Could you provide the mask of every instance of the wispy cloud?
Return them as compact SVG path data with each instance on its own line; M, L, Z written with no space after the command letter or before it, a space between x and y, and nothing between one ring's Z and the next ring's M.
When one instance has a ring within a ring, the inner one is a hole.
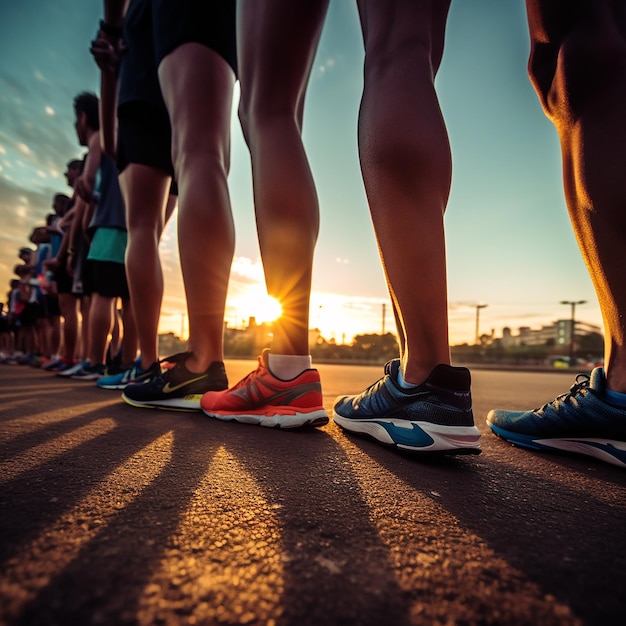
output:
M327 57L325 60L318 64L317 69L318 75L323 75L332 70L336 65L336 60L332 57Z

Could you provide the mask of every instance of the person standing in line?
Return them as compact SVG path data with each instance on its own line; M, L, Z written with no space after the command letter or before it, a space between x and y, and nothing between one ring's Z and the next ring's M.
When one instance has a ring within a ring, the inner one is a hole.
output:
M305 92L328 5L328 0L297 3L280 0L237 2L237 33L241 94L239 113L243 132L251 156L257 231L268 294L277 299L282 308L281 317L274 322L271 349L262 352L257 369L229 390L204 394L201 404L204 413L219 419L286 428L325 425L329 420L323 406L319 372L312 368L309 347L309 309L314 251L319 229L319 206L314 182L302 141L302 124Z
M53 371L59 374L75 366L76 347L79 342L80 324L78 312L79 297L72 293L73 278L68 272L67 263L71 222L76 212L75 206L79 199L74 190L72 196L68 201L65 211L54 220L50 228L53 251L53 257L46 263L46 267L52 271L58 297L62 321L61 338L62 353L58 362L50 364L46 369ZM81 175L83 168L83 161L75 159L67 162L65 175L67 183L73 190L76 179Z
M74 101L77 114L76 127L79 138L89 135L89 152L84 170L88 175L83 182L83 188L79 191L84 199L91 199L88 210L83 219L90 242L83 278L92 299L89 315L88 360L79 371L70 376L73 380L96 381L105 374L107 343L112 329L117 299L122 299L123 325L122 352L136 358L137 346L134 318L131 309L124 262L127 236L124 204L119 186L116 164L110 156L102 151L99 126L88 120L83 107L98 113L99 103L94 93L80 93ZM95 169L93 180L89 173Z
M603 318L605 341L604 367L594 368L590 376L579 375L570 390L542 407L529 411L492 410L487 417L487 424L496 435L516 445L538 451L567 451L593 457L626 468L626 288L623 259L626 248L626 194L623 181L626 161L626 4L612 0L589 0L573 3L562 0L526 0L531 43L529 74L546 116L554 123L560 139L565 197L573 229L596 291Z
M364 183L400 336L400 358L388 362L383 377L358 396L346 396L336 400L333 419L340 427L413 452L480 453L479 432L473 422L469 370L451 366L448 337L446 269L443 219L450 188L451 160L447 133L433 84L442 56L449 1L401 0L359 0L358 5L365 47L364 89L359 116L359 152ZM239 19L243 125L252 155L259 236L269 292L287 306L290 318L278 333L278 345L263 358L258 371L228 392L205 394L201 405L207 414L223 419L233 419L271 425L276 420L284 426L325 424L318 379L308 367L306 337L311 260L317 229L317 199L300 138L305 88L328 4L327 0L297 4L282 0L243 0ZM273 45L279 33L284 47ZM422 278L416 287L416 272ZM293 184L276 184L285 179Z
M136 361L122 354L121 372L98 379L97 387L108 389L125 389L128 384L143 382L160 375L157 333L163 295L163 277L158 248L163 229L175 207L177 199L171 159L171 126L159 86L153 40L153 13L151 0L132 0L128 6L118 0L105 0L104 18L91 49L103 75L103 86L109 73L112 88L116 91L112 106L103 108L102 126L105 148L116 158L127 215L128 241L126 252L126 270L133 312L136 322L140 356ZM117 142L113 138L117 121ZM119 79L115 78L119 67Z
M178 228L179 252L187 302L189 326L188 351L166 359L174 365L147 382L126 387L122 396L128 404L143 407L161 407L180 410L199 410L202 394L210 390L221 390L228 387L223 351L224 314L228 284L234 251L234 228L227 180L230 164L230 124L234 83L237 75L237 54L235 40L235 0L152 0L154 48L161 92L169 115L172 132L172 160L179 193Z

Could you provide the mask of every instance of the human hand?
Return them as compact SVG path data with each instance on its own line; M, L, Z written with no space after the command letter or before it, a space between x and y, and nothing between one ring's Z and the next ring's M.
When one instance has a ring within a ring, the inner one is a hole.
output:
M88 203L93 201L94 182L84 174L76 179L74 189L78 196Z
M119 37L116 42L110 37L100 31L95 39L91 43L90 51L96 63L102 72L108 72L112 74L117 74L120 62L122 43Z

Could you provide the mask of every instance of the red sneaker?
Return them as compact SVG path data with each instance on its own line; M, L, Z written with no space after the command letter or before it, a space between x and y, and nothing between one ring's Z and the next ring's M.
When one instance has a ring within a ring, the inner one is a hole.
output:
M294 428L305 426L322 426L328 423L328 414L324 411L319 372L315 369L308 369L292 380L285 381L277 378L269 371L267 363L269 351L267 348L258 359L259 367L228 390L204 393L201 400L201 409L208 415L224 421L232 421L269 427Z

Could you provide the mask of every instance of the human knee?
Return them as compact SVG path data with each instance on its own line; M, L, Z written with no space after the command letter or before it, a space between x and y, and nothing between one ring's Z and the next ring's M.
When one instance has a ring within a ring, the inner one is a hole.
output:
M391 45L388 41L371 44L367 51L364 64L364 79L366 87L372 85L396 78L413 79L424 76L427 80L434 80L435 69L433 59L433 52L430 39L417 33L415 33Z
M528 65L529 76L547 114L557 121L578 118L595 103L599 95L610 91L616 87L622 88L626 72L626 40L611 29L596 27L584 24L572 30L558 46L550 42L533 44Z
M295 130L300 133L299 112L299 98L294 97L290 94L282 93L278 84L273 95L261 96L256 90L252 95L242 94L238 110L238 114L243 134L248 146L255 143L261 135L275 132L280 129Z
M202 182L206 177L227 175L230 163L229 145L218 141L207 141L205 142L189 142L185 144L180 144L172 150L172 157L179 188L185 184L185 180ZM197 172L202 172L202 176L197 179Z

